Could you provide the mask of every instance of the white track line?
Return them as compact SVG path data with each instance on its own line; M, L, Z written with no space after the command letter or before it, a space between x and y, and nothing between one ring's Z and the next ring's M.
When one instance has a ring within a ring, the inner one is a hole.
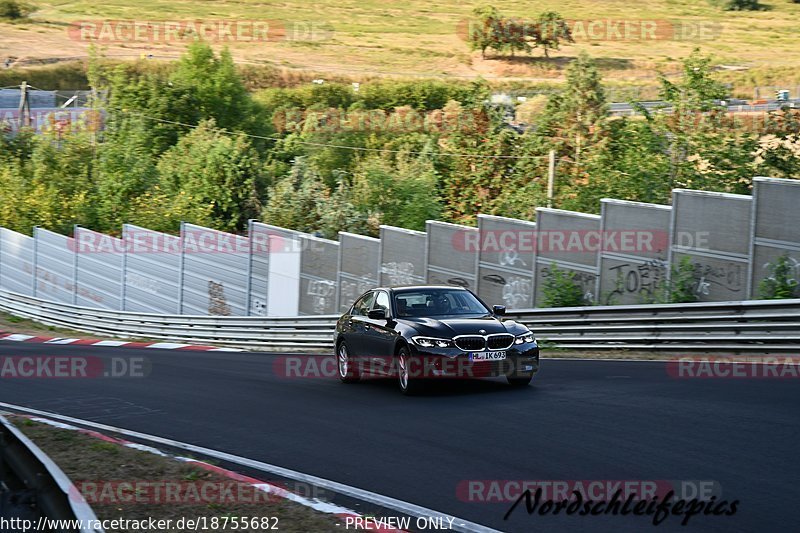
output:
M78 341L81 339L75 338L54 338L43 342L49 344L70 344Z
M452 531L476 533L503 533L497 530L430 509L355 487L270 464L215 450L134 431L13 404L0 402L0 407L58 420L103 431L111 432L142 440L188 451L286 478L306 483L362 501L417 518L442 518L447 524L447 518L453 518Z
M93 346L97 346L116 347L123 346L130 343L126 341L102 340L104 341L99 341L92 344Z
M177 349L192 346L191 344L174 343L162 342L157 342L159 343L154 343L147 346L144 348L157 349Z
M4 340L22 342L33 338L36 337L31 335L17 334L11 334L4 336L2 339Z

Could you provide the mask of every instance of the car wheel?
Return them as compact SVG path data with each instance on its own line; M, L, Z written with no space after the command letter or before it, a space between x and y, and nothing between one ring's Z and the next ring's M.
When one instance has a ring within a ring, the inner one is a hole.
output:
M359 381L360 377L356 364L351 358L348 350L346 344L343 342L339 344L337 351L337 361L338 373L341 381L345 383L351 383Z
M507 380L509 384L514 387L524 387L529 385L533 377L533 373L529 374L517 375L511 375L507 376Z
M410 355L408 350L406 347L402 347L398 352L396 360L397 364L397 372L398 382L401 392L405 395L414 395L419 389L419 379L411 376L410 361Z

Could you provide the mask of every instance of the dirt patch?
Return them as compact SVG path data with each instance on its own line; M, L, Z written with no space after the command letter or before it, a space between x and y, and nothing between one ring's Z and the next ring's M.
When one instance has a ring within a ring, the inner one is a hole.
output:
M0 311L0 332L17 333L21 334L38 336L91 339L98 336L68 329L45 325L26 318L20 317L6 313Z
M247 484L233 481L221 475L175 459L129 448L71 430L61 429L22 418L13 418L15 424L48 455L80 489L100 520L171 520L174 525L158 531L184 531L175 526L181 518L205 521L209 531L249 531L261 533L270 528L285 532L315 532L340 531L342 526L336 517L314 511L298 504L249 489ZM107 529L107 533L135 531L134 529ZM135 490L122 482L138 482ZM248 519L246 526L241 528L244 519ZM121 501L133 498L135 502Z

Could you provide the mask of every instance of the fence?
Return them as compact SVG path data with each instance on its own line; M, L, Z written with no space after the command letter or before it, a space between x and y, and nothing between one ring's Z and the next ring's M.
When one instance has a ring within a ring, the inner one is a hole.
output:
M700 302L740 301L759 297L760 282L771 275L770 266L781 255L789 256L789 277L800 281L800 229L793 211L800 202L800 181L755 177L753 197L675 189L672 207L605 199L599 216L545 208L537 209L537 223L479 214L477 228L429 220L425 233L382 225L379 239L342 232L337 242L251 220L247 235L234 235L186 223L177 237L126 224L118 238L76 227L71 237L35 227L32 237L0 227L0 289L59 302L116 311L217 316L289 316L339 314L366 288L379 284L390 286L431 283L469 287L490 304L505 304L510 310L543 306L543 290L555 267L572 272L588 303L632 305L652 301L683 257L689 259L693 269L695 294Z

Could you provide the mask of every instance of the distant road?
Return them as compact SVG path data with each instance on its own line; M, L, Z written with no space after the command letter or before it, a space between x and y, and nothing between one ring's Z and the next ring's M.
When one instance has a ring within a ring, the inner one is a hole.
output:
M668 376L663 362L546 361L529 389L511 389L501 379L438 384L419 397L402 397L391 380L345 385L334 379L289 379L275 374L275 355L126 349L0 342L0 357L28 355L89 355L101 357L147 357L152 363L152 374L141 379L0 379L0 400L217 449L367 489L507 531L800 531L796 500L800 468L797 457L800 440L800 380L676 379ZM739 513L733 517L695 516L684 529L674 517L655 529L647 517L527 516L521 508L506 522L502 518L509 504L470 502L457 497L457 486L469 480L713 480L722 487L722 499L740 499Z
M786 101L768 100L766 103L752 104L748 101L742 100L734 100L726 101L728 112L764 112L775 111L785 106L800 109L800 99ZM618 116L637 114L637 112L632 104L628 103L611 103L609 106L610 114ZM659 109L669 112L671 109L667 103L662 101L639 102L646 110L653 111Z

